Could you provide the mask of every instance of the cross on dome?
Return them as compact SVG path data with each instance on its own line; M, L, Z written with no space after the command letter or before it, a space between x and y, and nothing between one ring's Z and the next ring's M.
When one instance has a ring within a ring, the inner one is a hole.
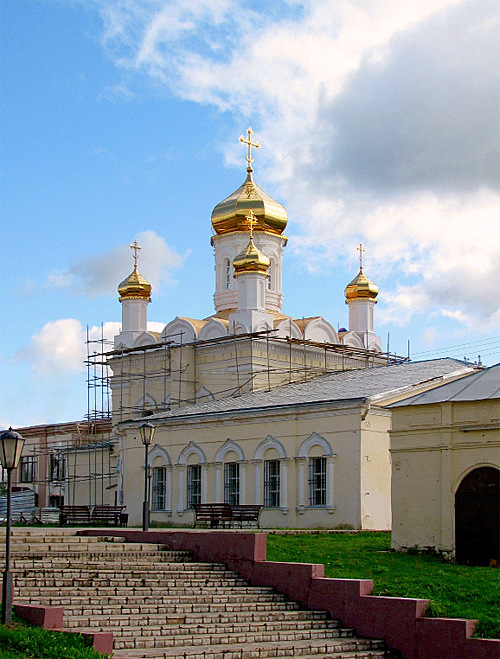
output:
M137 240L133 240L135 241L130 245L130 247L134 253L134 267L137 268L138 253L142 248L138 245Z
M252 136L254 133L251 127L247 128L248 138L246 140L242 134L239 138L239 141L244 144L248 144L248 154L246 158L248 164L247 171L249 172L253 171L251 165L253 160L251 156L251 152L252 146L258 149L262 148L258 142L252 143Z
M254 214L252 210L250 210L248 214L246 216L246 220L247 220L250 232L250 240L254 239L253 238L253 228L256 221L255 215Z
M364 250L361 242L359 246L356 250L360 252L360 257L359 255L360 261L360 270L364 269L363 268L363 252L366 252L365 248Z

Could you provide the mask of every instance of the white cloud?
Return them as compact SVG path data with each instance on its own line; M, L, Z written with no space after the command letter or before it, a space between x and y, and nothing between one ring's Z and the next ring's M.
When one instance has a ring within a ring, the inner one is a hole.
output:
M468 326L492 327L499 322L500 308L496 286L500 276L498 259L500 198L497 185L498 134L496 112L498 94L497 69L498 10L494 0L384 0L275 2L251 7L232 0L171 0L122 0L99 3L104 24L103 43L121 71L145 74L180 97L231 111L241 133L242 114L253 126L263 147L256 165L256 179L277 185L290 213L290 231L299 226L312 263L356 261L355 245L361 240L366 244L368 274L382 284L378 319L405 324L417 313L441 312ZM227 162L243 162L237 141L226 147Z
M69 318L49 321L37 332L33 335L29 344L19 350L13 358L17 361L27 361L34 372L44 376L45 387L48 382L79 373L84 373L85 369L84 362L87 358L87 354L100 353L109 349L112 339L120 330L120 322L107 322L100 326L91 326L88 330L88 353L87 349L87 330L78 319Z
M122 245L104 253L83 259L64 272L55 271L50 273L45 284L46 288L64 288L93 297L98 296L115 294L119 283L129 275L133 268L133 263L131 251L129 245ZM180 268L190 252L180 255L174 247L168 245L166 239L149 230L137 234L136 238L141 248L139 259L139 271L152 284L153 294L159 294L163 287L177 284L172 277L173 272Z
M70 318L50 321L43 326L40 331L34 334L29 344L20 350L15 356L16 360L29 361L33 370L42 375L56 378L62 375L67 375L76 371L83 371L83 362L86 355L84 330L81 322L75 319Z

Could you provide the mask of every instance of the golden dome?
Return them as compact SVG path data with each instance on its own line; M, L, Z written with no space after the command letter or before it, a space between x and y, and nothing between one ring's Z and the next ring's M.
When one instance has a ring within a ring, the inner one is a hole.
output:
M238 231L246 231L246 216L251 209L255 215L255 230L269 232L281 236L287 224L288 218L285 208L261 189L253 180L251 170L248 174L246 180L234 193L222 201L214 208L211 218L213 227L217 235Z
M135 265L132 273L118 285L118 292L120 296L119 300L120 302L126 299L144 299L150 302L151 300L151 284L137 271L137 265Z
M349 283L345 289L345 294L346 300L365 298L374 299L377 297L379 289L377 285L367 278L361 268L357 276Z
M269 258L262 253L255 245L251 236L247 247L233 259L233 265L235 272L235 276L243 272L258 272L267 275L270 264Z
M357 249L360 253L360 269L358 275L346 286L345 290L346 304L347 300L363 298L364 299L371 299L375 300L378 294L379 290L377 285L367 278L363 271L363 254L364 250L361 243Z

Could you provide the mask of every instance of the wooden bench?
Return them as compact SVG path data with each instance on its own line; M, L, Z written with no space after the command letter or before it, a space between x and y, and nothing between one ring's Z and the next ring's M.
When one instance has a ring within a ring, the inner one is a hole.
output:
M260 514L262 509L262 505L232 505L225 503L204 503L193 505L195 516L194 527L198 526L199 523L208 522L211 528L217 528L220 524L224 529L226 526L230 527L237 524L242 528L244 523L250 524L254 522L260 527Z
M200 522L207 522L210 524L210 528L217 528L221 523L223 528L225 528L226 524L231 524L232 517L230 505L225 503L203 503L199 504L194 504L195 519L194 524L195 528Z
M261 505L246 504L244 505L232 505L231 507L232 523L235 524L239 523L241 529L244 523L250 524L255 522L260 529L260 514L262 509Z
M62 505L60 508L60 517L59 521L61 526L65 524L88 524L90 521L90 516L91 512L89 506L80 505L76 506L70 505Z
M91 514L90 521L92 523L120 526L127 526L128 520L128 513L124 513L125 506L99 505L94 506Z

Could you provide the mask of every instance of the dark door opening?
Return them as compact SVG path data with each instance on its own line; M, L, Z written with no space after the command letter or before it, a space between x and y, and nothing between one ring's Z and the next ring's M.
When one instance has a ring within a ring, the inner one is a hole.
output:
M475 565L483 565L498 564L499 558L499 517L500 471L492 467L480 467L471 472L464 478L455 495L455 524L456 558L457 562Z

